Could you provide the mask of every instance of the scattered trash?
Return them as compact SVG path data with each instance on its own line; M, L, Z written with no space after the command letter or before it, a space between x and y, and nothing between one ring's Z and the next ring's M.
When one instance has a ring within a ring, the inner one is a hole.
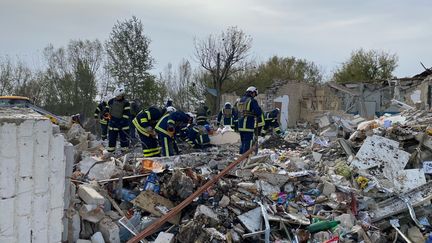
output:
M258 151L258 155L246 159L228 171L224 177L217 177L231 162L238 158L238 134L228 128L218 130L212 140L214 146L205 151L194 151L177 156L156 158L142 158L141 150L131 151L121 156L110 155L106 159L101 148L82 150L71 179L77 190L73 206L76 213L70 218L82 223L72 228L75 240L91 240L95 242L138 242L137 237L148 228L154 231L144 233L147 240L153 242L357 242L393 242L397 233L399 241L420 242L432 238L430 234L432 216L432 180L432 138L427 129L432 119L432 114L408 109L397 115L388 115L368 121L358 116L352 118L327 114L317 120L315 126L308 124L295 129L290 129L279 135L266 136ZM91 136L77 128L70 132L71 139L77 144L99 144L93 141L83 141ZM205 183L215 180L210 186Z

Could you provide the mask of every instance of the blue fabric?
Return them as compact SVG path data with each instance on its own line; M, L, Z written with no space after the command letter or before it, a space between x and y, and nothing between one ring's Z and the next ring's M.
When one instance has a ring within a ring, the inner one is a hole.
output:
M128 136L129 130L124 128L130 127L129 126L129 121L126 119L120 119L112 117L108 125L108 138L109 140L108 145L110 149L108 151L112 153L115 149L117 141L117 138L120 137L120 144L122 148L125 148L129 146L129 141Z
M240 132L241 144L240 150L240 154L242 154L246 152L251 148L253 139L254 137L254 133L252 132Z
M175 155L174 152L174 142L173 138L170 137L163 133L158 132L158 137L159 143L161 147L161 152L162 156L171 156Z
M101 137L102 139L106 139L107 138L108 130L108 125L106 124L100 124L101 128Z

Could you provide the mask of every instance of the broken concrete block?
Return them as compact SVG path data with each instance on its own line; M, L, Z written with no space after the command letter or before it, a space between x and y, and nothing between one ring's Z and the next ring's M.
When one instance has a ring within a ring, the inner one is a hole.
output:
M337 190L336 189L335 185L329 182L325 181L324 180L323 185L322 194L328 197L333 193Z
M426 184L426 180L424 170L422 169L407 169L409 170L396 171L395 173L396 180L393 181L396 190L403 193L411 191L413 189L423 185Z
M77 166L81 173L86 174L87 174L87 177L91 180L100 180L109 179L115 174L119 172L119 170L116 165L114 161L102 162L102 159L97 157L85 157L84 159L79 162Z
M109 217L104 217L98 224L98 228L100 232L101 233L102 233L104 240L108 243L120 243L120 237L119 233L120 231L118 225L112 221Z
M173 243L174 241L174 239L175 235L170 233L162 232L160 232L157 237L153 243Z
M92 236L91 237L91 242L94 243L105 243L105 241L101 232L97 232Z
M89 205L85 204L80 208L79 213L82 219L86 220L93 223L98 223L105 215L103 209L99 207L96 205Z
M145 191L141 193L135 198L135 199L131 201L134 205L156 216L162 216L163 214L160 209L159 211L157 207L158 206L162 206L168 209L168 210L173 208L174 207L174 203L167 199L157 194L152 191ZM173 224L179 224L180 220L180 214L178 214L174 217L167 221Z
M268 196L274 193L279 193L280 191L280 187L271 185L271 184L263 180L257 180L256 183L256 185L258 189L258 191L261 191L262 195Z
M355 159L351 163L351 165L359 169L369 169L375 167L386 167L390 169L394 169L396 171L404 169L409 160L410 154L402 150L399 150L399 143L393 140L392 140L379 136L374 135L370 137L367 137L360 149L356 155Z
M219 202L219 206L223 207L227 207L228 206L230 202L230 198L225 195L224 195L220 201Z
M196 218L200 215L204 215L205 217L209 219L210 225L215 226L217 226L218 225L220 221L217 214L215 214L213 210L210 208L204 205L199 205L196 210L194 216L194 218Z
M78 243L91 243L93 242L89 240L79 239L75 242Z
M259 231L261 227L262 222L261 211L261 207L258 207L243 214L238 216L238 218L242 224L246 227L248 231L253 232Z
M273 185L276 186L280 187L284 185L289 179L289 178L287 175L274 173L262 171L256 171L252 174L258 178L268 182Z
M99 205L103 205L105 202L105 198L94 189L92 187L85 185L81 185L78 189L78 194L81 199L88 204Z

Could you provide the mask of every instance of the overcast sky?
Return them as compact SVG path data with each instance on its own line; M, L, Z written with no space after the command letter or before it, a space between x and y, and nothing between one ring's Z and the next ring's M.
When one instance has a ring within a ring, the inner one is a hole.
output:
M293 1L285 0L94 0L0 0L0 55L18 56L33 65L40 65L41 50L50 42L58 47L66 45L70 39L95 39L106 40L116 20L130 18L133 14L142 20L146 33L152 39L151 47L152 55L156 61L154 73L160 72L168 63L178 64L182 58L193 58L193 37L202 38L211 33L217 33L235 24L253 37L252 55L259 60L264 60L273 55L305 58L318 64L328 73L348 58L352 50L360 48L384 50L399 55L399 66L395 72L398 77L411 76L422 71L420 60L428 67L432 67L432 1L428 0L408 1L404 0L317 0L313 1L303 0Z

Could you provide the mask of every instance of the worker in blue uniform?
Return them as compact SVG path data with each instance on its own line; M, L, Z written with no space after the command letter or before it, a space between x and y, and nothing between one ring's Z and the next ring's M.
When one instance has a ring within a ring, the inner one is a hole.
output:
M120 145L124 153L127 150L129 145L129 129L130 109L130 105L129 101L125 97L125 93L124 88L117 88L114 92L114 97L108 101L108 107L107 111L109 114L110 120L108 123L108 152L113 152L116 150L117 138L120 137Z
M280 126L279 124L280 110L281 109L277 108L273 110L265 113L265 123L263 131L264 134L266 134L274 132L277 134L280 134L281 132Z
M207 124L203 125L191 123L188 127L187 130L187 140L186 138L187 143L195 148L201 149L210 146L210 136L209 138L210 125Z
M226 102L224 105L223 109L218 113L217 121L217 125L220 126L229 126L233 129L235 129L237 119L237 113L235 109L234 110L230 102Z
M155 129L157 133L158 137L159 144L161 147L161 152L162 156L173 156L175 151L179 155L179 151L176 143L175 136L176 132L183 124L187 124L190 119L188 115L181 111L176 111L171 113L167 113L160 119L156 125Z
M196 110L196 120L197 124L202 125L209 124L208 120L211 114L211 112L208 106L206 105L204 100L202 100L198 103L200 103L199 107Z
M108 109L107 98L106 96L102 98L100 102L96 108L94 113L94 117L99 125L100 123L101 132L101 136L102 140L103 140L107 139L108 129L108 124L109 118L108 113L106 113L104 112Z
M258 95L258 89L253 86L247 88L245 95L237 102L238 116L239 114L238 125L238 129L240 133L241 142L240 153L241 155L251 148L254 138L256 139L261 130L264 125L264 118L262 110L257 101L253 98Z
M152 106L147 109L140 111L137 115L132 122L137 131L139 135L143 150L143 157L155 157L160 156L160 148L158 145L157 135L155 129L156 125L159 120L163 115L162 109Z

